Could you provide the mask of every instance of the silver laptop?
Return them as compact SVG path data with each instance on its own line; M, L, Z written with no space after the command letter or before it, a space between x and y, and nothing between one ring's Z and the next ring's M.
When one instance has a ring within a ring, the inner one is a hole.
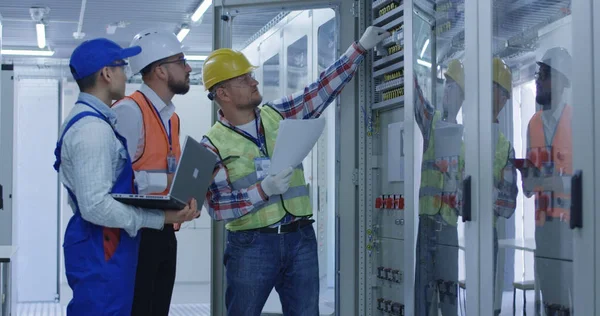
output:
M165 195L120 194L111 194L114 199L123 203L144 208L177 210L183 209L192 198L196 198L198 208L202 207L209 186L211 182L216 160L216 156L193 138L188 135L185 139L180 161L176 169L169 194Z

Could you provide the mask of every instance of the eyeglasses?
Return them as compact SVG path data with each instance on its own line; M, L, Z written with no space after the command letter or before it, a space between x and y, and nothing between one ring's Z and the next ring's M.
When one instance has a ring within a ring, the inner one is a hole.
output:
M250 72L243 75L233 78L232 79L232 80L242 82L250 82L253 80L255 80L255 76L254 72Z
M228 84L233 83L240 83L245 82L249 84L251 84L254 79L255 81L255 76L253 72L250 72L237 77L232 78L221 82L215 85L214 88L215 89L223 87Z
M229 83L244 83L244 82L250 85L255 79L255 74L252 72L250 72L227 80L220 83L220 86L222 86Z
M178 64L183 67L185 67L187 64L187 60L185 58L182 58L178 59L170 61L166 61L159 63L159 66L161 66L165 64L169 64L171 63Z
M122 60L121 61L117 61L107 66L108 67L119 67L123 68L128 65L128 63Z
M229 79L216 84L210 89L213 91L208 94L208 98L213 101L216 94L216 90L220 88L224 88L226 85L234 82L239 83L245 82L249 84L251 84L254 79L255 81L255 75L253 72L249 72L240 76Z

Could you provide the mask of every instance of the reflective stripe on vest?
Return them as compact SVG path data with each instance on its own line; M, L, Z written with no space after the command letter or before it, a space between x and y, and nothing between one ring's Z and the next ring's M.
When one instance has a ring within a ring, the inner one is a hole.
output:
M153 106L144 94L139 91L135 91L132 95L125 97L134 101L138 106L142 114L144 130L144 149L141 155L133 163L133 167L134 171L144 171L152 173L167 173L167 157L169 153L169 138L161 119L158 115ZM180 121L178 116L174 113L170 119L172 144L171 148L178 162L181 155L181 150L179 137L180 127ZM148 193L154 195L165 195L169 193L169 187L162 192ZM180 228L180 224L173 224L176 231Z
M532 118L529 124L529 146L527 150L527 157L540 171L535 173L534 176L547 177L561 177L563 184L563 191L544 191L544 188L536 188L535 201L535 213L536 223L539 227L544 224L546 220L551 220L558 217L561 220L568 221L570 216L570 177L572 174L572 139L571 126L572 108L566 104L555 129L551 146L547 146L541 111L537 112Z
M458 215L456 209L445 203L442 203L442 200L456 200L457 191L444 191L444 183L449 181L451 176L447 173L448 181L444 179L445 175L441 170L450 167L445 165L443 160L436 162L435 151L435 129L436 123L441 119L441 113L436 111L432 123L429 142L429 145L423 154L423 159L421 169L421 182L419 194L419 215L428 215L432 216L439 213L446 222L451 225L456 225ZM463 170L460 164L465 165L460 156L459 159L459 164L457 172Z
M206 136L215 147L226 168L234 190L246 189L258 182L255 167L254 159L262 156L257 145L249 139L218 121L209 131ZM309 197L309 191L306 185L302 165L295 167L292 177L289 190L281 196L273 196L256 210L240 218L234 220L226 224L226 228L231 231L245 230L266 227L278 222L288 213L297 216L312 216L312 209ZM279 123L283 118L277 111L265 105L260 107L260 117L265 135L267 152L271 154L274 150L274 146L278 131Z
M421 168L421 184L419 192L419 214L432 216L439 213L445 221L450 225L456 226L459 213L462 207L462 196L458 194L463 190L458 187L462 184L462 178L464 171L465 164L464 159L464 142L461 149L459 157L447 157L447 159L435 158L435 128L436 124L441 118L441 112L436 111L432 123L429 144L423 155L423 160ZM507 162L510 148L510 144L503 134L499 133L494 157L493 168L494 178L497 182L501 177L502 171Z

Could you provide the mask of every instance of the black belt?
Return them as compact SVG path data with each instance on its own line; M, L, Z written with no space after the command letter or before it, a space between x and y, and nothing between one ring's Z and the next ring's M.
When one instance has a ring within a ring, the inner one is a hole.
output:
M285 233L295 232L304 227L310 225L316 221L309 219L302 219L294 222L276 227L268 227L249 230L247 231L257 231L261 233L276 233L280 234Z

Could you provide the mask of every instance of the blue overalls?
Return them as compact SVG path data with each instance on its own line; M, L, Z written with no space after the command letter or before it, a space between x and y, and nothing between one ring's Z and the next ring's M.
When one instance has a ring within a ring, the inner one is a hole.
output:
M91 223L82 218L76 197L71 189L67 187L69 195L75 205L76 209L67 226L63 243L67 281L73 292L73 297L67 308L67 315L83 315L87 316L100 315L116 315L123 316L131 314L140 239L140 233L133 239L123 229L102 227ZM111 193L137 193L137 189L134 184L134 175L130 158L127 154L127 161L124 167L112 189ZM54 167L58 172L61 162L61 149L64 136L70 127L83 117L90 116L97 117L105 121L110 125L108 118L86 102L78 101L96 112L86 111L75 115L67 124L58 142L55 152L56 160ZM127 149L126 140L113 129L116 136Z

